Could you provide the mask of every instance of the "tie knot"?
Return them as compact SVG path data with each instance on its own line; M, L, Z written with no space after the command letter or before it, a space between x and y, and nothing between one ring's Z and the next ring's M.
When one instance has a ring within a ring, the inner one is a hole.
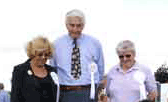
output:
M75 38L74 37L73 44L75 44L76 47L77 45L77 39Z

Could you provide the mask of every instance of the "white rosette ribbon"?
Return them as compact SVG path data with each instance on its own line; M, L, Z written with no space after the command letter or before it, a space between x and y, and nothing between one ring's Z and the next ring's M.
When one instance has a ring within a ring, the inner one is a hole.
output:
M59 96L60 92L59 87L59 80L58 76L55 72L51 72L50 74L52 79L57 86L57 98L56 102L59 102Z
M92 62L90 66L91 66L91 84L90 97L91 99L95 99L95 85L94 78L94 74L97 69L97 64L93 62Z
M139 82L140 94L140 100L144 100L147 99L146 91L144 83L145 79L145 74L143 72L139 71L138 71L134 73L134 79Z

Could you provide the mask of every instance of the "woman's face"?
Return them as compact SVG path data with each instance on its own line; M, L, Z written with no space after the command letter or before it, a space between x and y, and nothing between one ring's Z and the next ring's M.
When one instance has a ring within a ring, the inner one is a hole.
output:
M46 64L47 60L49 56L49 55L46 49L38 49L36 50L35 51L35 56L32 60L35 66L41 67L45 66L43 65Z
M135 61L135 53L134 55L133 51L121 51L121 53L120 51L118 55L119 57L120 63L123 67L127 68L131 68Z

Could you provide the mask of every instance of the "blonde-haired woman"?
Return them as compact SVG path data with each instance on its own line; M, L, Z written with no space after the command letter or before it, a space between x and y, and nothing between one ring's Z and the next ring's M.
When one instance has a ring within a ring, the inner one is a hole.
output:
M57 68L52 67L46 64L47 60L51 57L53 52L53 48L51 44L48 40L47 38L41 37L37 37L28 43L27 48L27 54L29 58L25 63L15 66L14 69L12 77L12 83L11 98L11 102L56 102L57 90L57 85L55 84L53 79L51 73L53 73L56 75L57 72L56 71Z

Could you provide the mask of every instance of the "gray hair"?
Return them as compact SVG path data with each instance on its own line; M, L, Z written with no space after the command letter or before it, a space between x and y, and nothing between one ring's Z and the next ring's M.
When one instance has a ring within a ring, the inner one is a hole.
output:
M122 41L118 44L116 48L117 53L118 55L120 51L133 51L135 54L135 47L133 42L129 40L126 40Z
M76 16L81 18L83 24L85 24L85 17L83 12L77 9L74 9L72 10L68 12L67 11L66 18L66 25L68 22L68 17L75 17Z

